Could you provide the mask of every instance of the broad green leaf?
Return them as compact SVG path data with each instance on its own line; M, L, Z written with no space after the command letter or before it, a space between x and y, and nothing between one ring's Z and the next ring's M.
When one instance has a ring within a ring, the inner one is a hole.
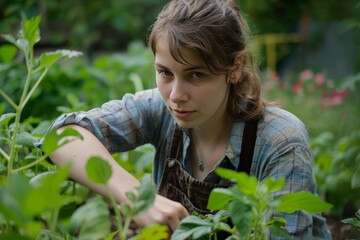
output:
M156 224L142 229L141 230L139 234L129 239L132 240L150 240L148 239L154 240L158 240L169 239L169 230L167 226L161 225Z
M228 189L220 188L216 188L212 190L210 194L207 206L207 209L212 210L218 210L225 209L227 205L230 201L234 199L233 193Z
M239 172L227 169L221 168L217 168L215 171L220 177L231 180L236 181L236 183L240 191L241 191L245 194L256 194L256 190L258 183L256 177L250 176L247 174L243 172Z
M102 197L98 196L91 199L85 204L78 208L71 217L70 224L74 231L79 232L78 240L100 239L105 236L110 232L111 223L109 217L108 205L104 201Z
M12 174L4 186L0 186L0 213L8 220L14 221L16 225L20 226L30 221L31 217L27 216L24 212L22 208L22 204L28 193L32 189L28 182L26 178L22 175L16 174Z
M266 186L267 186L268 192L269 193L280 190L284 185L285 184L285 180L284 178L278 179L269 178L267 179L262 183Z
M3 125L7 125L11 119L15 117L17 115L14 113L4 113L6 114L2 114L0 117L0 126Z
M112 174L112 170L111 166L107 161L100 157L98 157L94 156L90 158L86 164L86 170L88 178L93 182L99 184L106 184L109 180Z
M11 62L15 56L17 52L17 48L14 46L7 44L3 44L5 45L0 46L0 62L4 63Z
M76 139L83 139L82 135L77 131L71 128L67 128L59 134L57 133L57 129L53 129L48 132L45 136L44 140L41 147L45 154L48 156L60 147Z
M59 194L61 185L67 178L70 171L70 164L65 166L61 167L55 172L44 172L40 174L33 178L30 182L32 189L28 194L24 200L23 207L23 211L29 215L29 216L33 216L41 213L46 210L51 209L58 208L60 205L60 201L61 199ZM44 197L44 193L46 193L46 197Z
M183 219L178 227L171 236L171 239L178 240L188 239L191 235L195 239L196 239L194 235L195 233L197 238L203 235L208 235L211 233L212 227L211 223L210 223L205 220L193 215L191 215Z
M35 44L37 42L41 39L40 38L39 24L41 20L41 16L36 16L22 22L22 28L20 32L20 37L21 37L25 39L29 42L29 46L32 48Z
M236 201L232 201L229 205L229 210L231 217L232 222L235 226L239 233L242 238L247 237L248 232L249 233L253 218L253 214L252 207L248 205L245 205L240 202L235 200Z
M39 139L31 135L31 134L27 132L23 132L18 135L18 137L16 143L22 146L22 147L26 147L30 148L34 147L34 145Z
M332 205L321 200L320 198L309 192L297 192L295 193L289 193L280 197L279 198L280 202L276 210L277 211L279 212L292 213L298 210L302 210L311 213L318 213L326 211L331 209Z
M112 174L112 168L110 164L105 160L100 157L92 156L88 161L86 165L86 170L88 178L93 182L99 184L106 184L107 182L110 178Z

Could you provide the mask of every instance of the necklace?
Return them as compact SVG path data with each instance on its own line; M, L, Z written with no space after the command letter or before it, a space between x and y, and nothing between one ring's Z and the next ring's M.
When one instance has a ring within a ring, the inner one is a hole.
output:
M225 131L226 125L225 123L215 140L208 152L205 156L205 160L202 160L204 159L199 156L201 156L198 149L195 144L196 140L196 136L193 130L192 134L194 139L194 146L193 144L199 162L198 164L198 168L202 173L205 169L205 165L204 165L211 155L212 155L220 141Z

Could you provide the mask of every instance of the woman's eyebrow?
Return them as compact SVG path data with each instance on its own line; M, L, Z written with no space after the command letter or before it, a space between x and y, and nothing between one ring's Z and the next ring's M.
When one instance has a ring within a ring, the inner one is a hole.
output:
M186 71L202 70L206 70L208 69L204 66L198 65L189 65L189 67L187 67L183 70ZM155 63L155 66L158 68L164 69L168 70L169 68L165 66L160 63Z

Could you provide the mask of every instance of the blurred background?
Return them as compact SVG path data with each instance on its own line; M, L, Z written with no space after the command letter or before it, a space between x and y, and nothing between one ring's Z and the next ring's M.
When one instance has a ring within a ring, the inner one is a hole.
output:
M340 219L354 215L355 210L360 208L360 35L360 2L356 0L291 0L238 0L253 33L254 52L261 71L264 98L276 102L299 117L309 128L311 146L314 152L314 166L320 195L335 206L329 216L335 219L335 223L340 223ZM18 34L20 19L41 15L41 40L35 47L36 54L59 49L69 49L81 51L85 54L80 58L54 66L48 74L40 89L33 97L23 115L24 121L33 126L46 121L51 121L62 113L89 109L100 105L108 100L121 97L126 93L155 86L152 69L152 53L146 46L148 29L167 0L115 0L93 1L80 0L76 1L64 0L0 0L0 33ZM19 100L26 74L26 68L19 63L19 55L4 39L0 37L0 88L14 98ZM334 223L332 230L336 235L348 230L344 225ZM0 114L9 112L11 108L0 98Z

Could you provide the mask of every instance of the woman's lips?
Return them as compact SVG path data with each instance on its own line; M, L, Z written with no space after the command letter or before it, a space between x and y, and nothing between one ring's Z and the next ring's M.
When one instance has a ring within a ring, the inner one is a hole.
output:
M174 116L179 119L183 120L188 118L195 112L193 111L187 111L181 110L171 109L173 113Z

